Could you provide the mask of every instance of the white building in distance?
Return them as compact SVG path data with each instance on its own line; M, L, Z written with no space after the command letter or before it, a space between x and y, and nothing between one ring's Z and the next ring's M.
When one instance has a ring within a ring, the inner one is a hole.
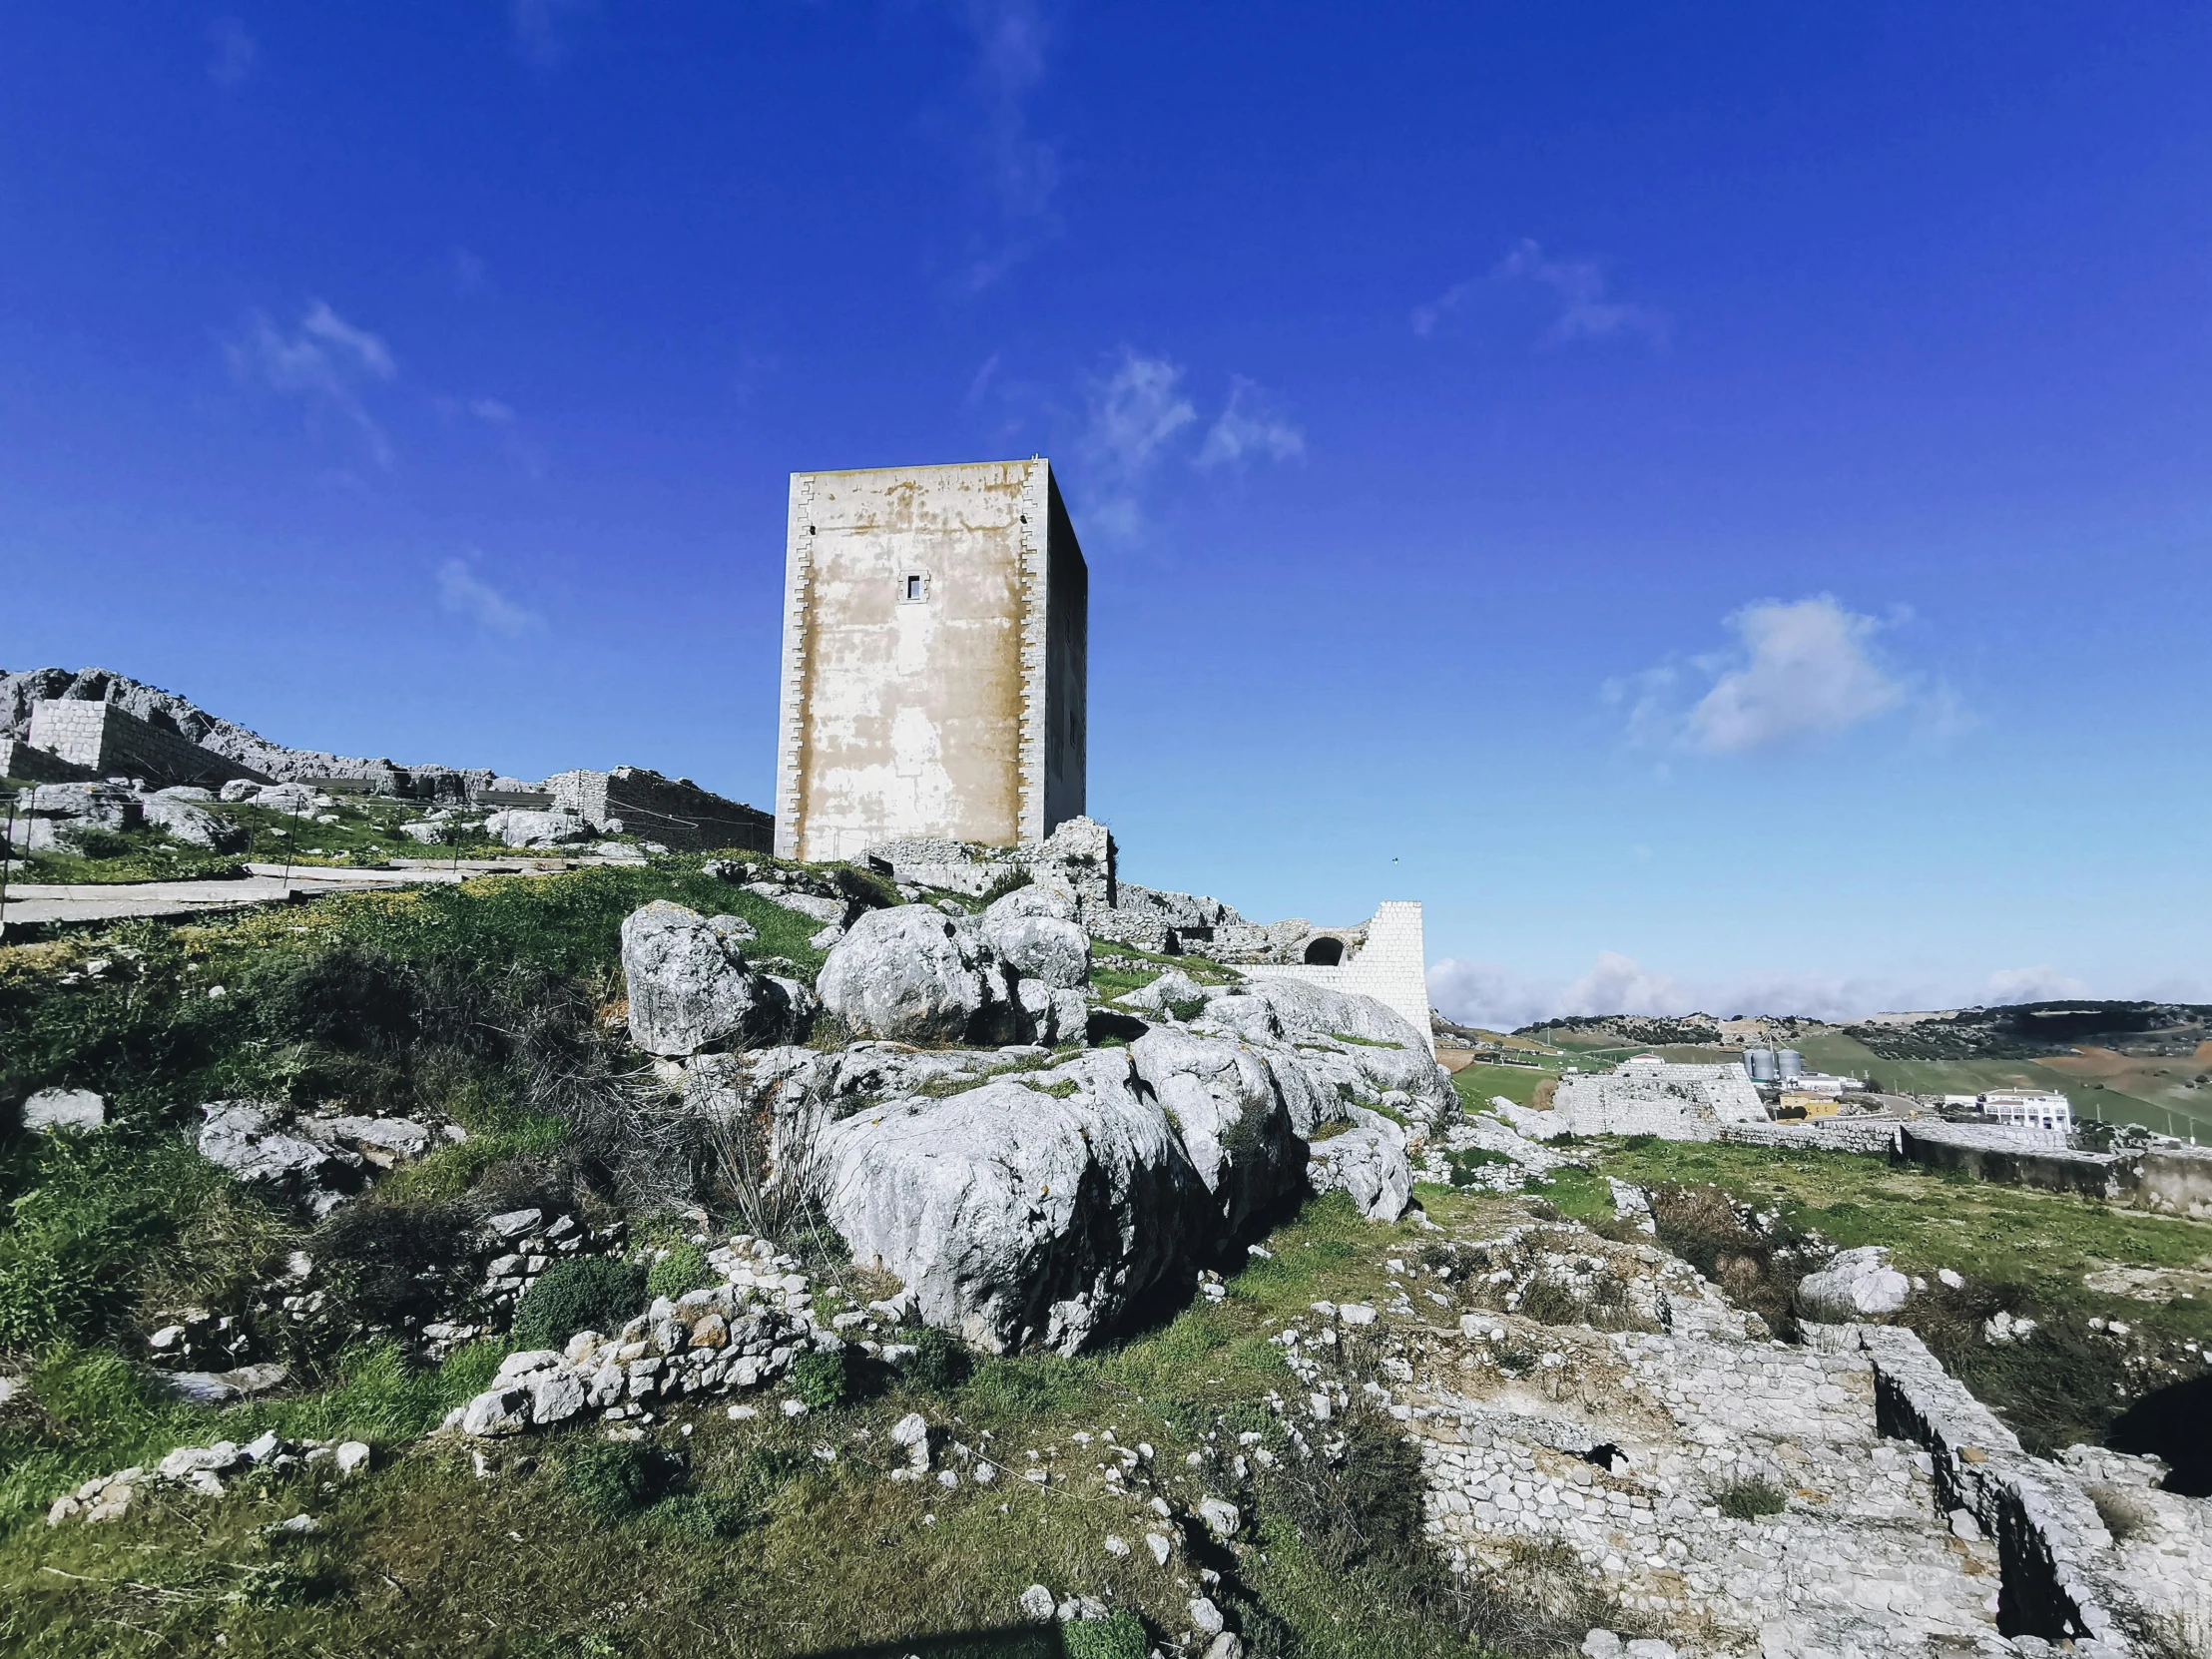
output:
M2053 1144L2061 1144L2071 1135L2073 1124L2070 1103L2063 1094L2053 1091L2012 1089L1987 1091L1979 1096L1976 1103L1980 1111L1997 1123L2008 1127L2048 1134Z

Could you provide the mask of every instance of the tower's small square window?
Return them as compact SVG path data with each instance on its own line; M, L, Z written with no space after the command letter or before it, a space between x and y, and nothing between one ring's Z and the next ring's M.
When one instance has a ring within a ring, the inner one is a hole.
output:
M926 572L908 571L901 575L901 598L903 603L925 603L928 597L928 577Z

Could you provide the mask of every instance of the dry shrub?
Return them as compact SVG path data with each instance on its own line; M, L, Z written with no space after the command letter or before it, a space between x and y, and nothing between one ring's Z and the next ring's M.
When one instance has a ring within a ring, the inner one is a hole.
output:
M1798 1334L1793 1297L1806 1268L1799 1258L1800 1237L1786 1229L1756 1230L1748 1226L1727 1194L1715 1186L1689 1187L1669 1183L1651 1191L1650 1202L1659 1242L1712 1280L1735 1305L1760 1315L1775 1334L1791 1340Z

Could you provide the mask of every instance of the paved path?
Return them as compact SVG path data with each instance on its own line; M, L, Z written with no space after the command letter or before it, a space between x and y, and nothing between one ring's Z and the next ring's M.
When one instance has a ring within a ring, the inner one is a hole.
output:
M429 884L450 884L485 874L541 874L590 865L625 861L600 857L519 857L500 859L395 859L383 869L249 863L247 877L233 879L72 884L10 883L0 927L48 922L76 922L185 915L208 910L289 902L343 891L399 889Z

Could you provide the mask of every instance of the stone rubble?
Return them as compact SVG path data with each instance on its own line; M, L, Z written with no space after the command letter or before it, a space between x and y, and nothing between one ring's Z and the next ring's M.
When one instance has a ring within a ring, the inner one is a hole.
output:
M289 1439L268 1432L242 1446L227 1440L179 1447L166 1454L151 1469L136 1465L95 1477L56 1498L47 1510L47 1525L56 1527L69 1520L96 1523L124 1519L140 1496L166 1489L220 1498L227 1490L226 1483L256 1472L276 1472L328 1463L338 1476L345 1479L369 1467L372 1449L362 1440Z

